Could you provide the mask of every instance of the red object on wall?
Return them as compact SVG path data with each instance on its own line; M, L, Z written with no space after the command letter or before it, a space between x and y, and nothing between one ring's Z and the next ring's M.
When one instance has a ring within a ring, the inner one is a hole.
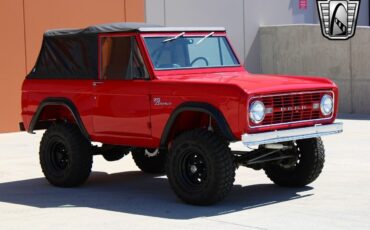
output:
M306 10L308 5L308 4L307 0L299 0L299 9L304 10Z

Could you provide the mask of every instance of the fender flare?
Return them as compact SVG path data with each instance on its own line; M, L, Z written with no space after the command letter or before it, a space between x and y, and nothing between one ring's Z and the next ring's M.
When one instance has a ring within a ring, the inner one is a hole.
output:
M175 122L177 117L183 112L190 111L201 112L209 114L216 122L221 131L226 138L230 141L237 141L229 126L225 118L221 112L216 108L210 104L206 103L198 102L187 102L180 105L173 111L168 120L162 134L160 144L161 148L166 148L166 144L167 144L171 129Z
M81 119L78 111L72 101L66 98L47 98L42 101L39 105L34 115L33 116L29 126L28 131L29 133L33 133L39 118L43 110L46 106L53 105L60 105L65 107L70 111L78 126L82 134L90 141L90 137Z

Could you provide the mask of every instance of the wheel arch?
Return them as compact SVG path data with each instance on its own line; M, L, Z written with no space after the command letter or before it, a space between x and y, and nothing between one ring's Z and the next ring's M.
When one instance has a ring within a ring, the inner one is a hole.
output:
M39 129L43 129L47 128L50 124L49 123L43 124L39 124L41 116L45 109L46 108L50 106L59 106L63 107L68 110L72 117L74 121L75 121L81 132L89 141L90 137L80 117L80 115L76 107L72 101L66 98L45 98L39 105L31 120L28 130L29 133L33 133L34 130Z
M221 111L220 111L212 105L208 103L200 102L187 102L180 105L173 111L168 120L162 133L160 144L160 147L163 149L167 148L167 145L170 139L171 131L173 127L176 123L177 118L182 114L186 112L197 112L204 113L211 116L219 128L221 132L226 139L230 141L235 141L236 139L231 129L230 128L228 123Z

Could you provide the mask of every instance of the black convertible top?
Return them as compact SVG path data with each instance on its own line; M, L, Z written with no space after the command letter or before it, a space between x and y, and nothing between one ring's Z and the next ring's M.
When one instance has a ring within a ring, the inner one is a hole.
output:
M111 23L91 26L81 29L64 29L50 30L44 33L41 50L35 66L26 78L31 79L98 79L98 44L99 34L104 33L135 32L157 32L212 31L225 31L224 27L167 27L142 23Z
M103 24L90 26L86 28L80 29L62 29L50 30L45 32L44 36L47 37L59 36L68 35L76 35L74 36L80 35L106 33L129 32L173 32L196 31L225 31L225 28L221 27L166 27L158 25L154 25L143 23L112 23L108 24Z
M105 33L130 32L137 32L141 31L146 28L153 28L151 29L160 28L164 26L145 24L147 23L111 23L109 24L103 24L90 26L82 29L59 29L46 31L44 34L45 37L49 37L71 35L77 36L80 35Z

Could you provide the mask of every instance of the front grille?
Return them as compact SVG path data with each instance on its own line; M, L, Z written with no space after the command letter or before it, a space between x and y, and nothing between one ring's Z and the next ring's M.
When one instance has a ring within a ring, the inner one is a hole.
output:
M259 100L263 102L266 108L266 115L264 120L259 124L252 124L252 126L259 126L272 125L286 123L299 122L312 120L323 119L328 118L323 116L320 111L320 103L321 99L324 94L330 94L333 98L333 93L326 91L322 91L318 92L311 92L297 93L283 94L264 96L252 98L251 103L257 100Z

